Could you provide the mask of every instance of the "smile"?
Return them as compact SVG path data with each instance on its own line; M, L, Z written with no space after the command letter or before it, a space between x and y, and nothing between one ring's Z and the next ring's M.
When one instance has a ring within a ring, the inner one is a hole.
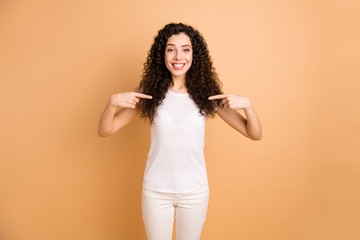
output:
M182 63L180 64L171 64L175 70L180 70L184 68L185 64L186 63Z

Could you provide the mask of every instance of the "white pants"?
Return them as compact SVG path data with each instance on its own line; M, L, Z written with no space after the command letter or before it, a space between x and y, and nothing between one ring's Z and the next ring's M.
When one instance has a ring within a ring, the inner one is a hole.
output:
M206 217L209 197L209 187L207 186L194 192L183 194L163 193L150 190L143 188L142 191L142 198L141 202L142 210L142 215L148 240L172 240L172 235L174 215L176 218L176 240L199 240Z

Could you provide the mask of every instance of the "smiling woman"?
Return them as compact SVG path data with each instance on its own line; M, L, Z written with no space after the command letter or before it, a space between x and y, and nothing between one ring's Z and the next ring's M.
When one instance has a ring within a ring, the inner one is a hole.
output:
M137 91L153 96L152 101L141 100L138 105L140 112L140 116L148 119L152 123L156 109L164 98L169 88L176 92L188 92L198 107L201 115L208 117L214 117L216 108L221 104L221 100L209 101L208 97L222 93L221 88L221 83L219 80L208 51L206 42L200 33L192 27L181 23L177 24L172 23L167 25L159 31L149 52L144 68L144 72ZM179 64L185 64L184 66Z
M221 84L213 67L205 41L198 31L189 26L180 24L169 24L159 31L149 52L141 81L136 92L119 93L112 95L100 119L98 132L100 136L107 136L113 134L132 120L138 113L142 117L148 119L151 125L151 144L144 174L141 206L143 219L148 240L171 240L174 216L176 216L176 240L199 240L206 217L209 198L209 190L204 151L204 143L205 125L207 118L212 117L217 113L224 121L248 138L255 140L261 139L261 129L259 120L248 98L231 94L223 94L221 90ZM235 110L245 110L246 118L240 114ZM117 112L116 107L123 107Z
M172 35L168 40L166 45L165 58L165 64L167 68L170 72L172 76L173 81L184 81L186 72L190 69L192 62L192 47L190 38L184 33L181 33L177 35Z

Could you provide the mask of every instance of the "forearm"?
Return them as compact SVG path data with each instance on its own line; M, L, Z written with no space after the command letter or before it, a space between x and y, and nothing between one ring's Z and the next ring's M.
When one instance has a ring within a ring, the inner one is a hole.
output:
M247 121L246 122L246 130L249 137L250 138L253 140L260 140L262 137L262 133L260 121L258 116L255 111L253 107L252 106L248 108L244 108L244 110L246 117Z
M116 107L111 104L108 102L100 118L98 129L98 135L101 136L105 136L109 134L112 130L114 126L114 117L116 113Z

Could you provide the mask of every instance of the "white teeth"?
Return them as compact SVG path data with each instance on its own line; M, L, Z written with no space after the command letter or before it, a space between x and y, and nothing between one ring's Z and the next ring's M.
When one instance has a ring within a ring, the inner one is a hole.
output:
M172 64L176 67L181 67L185 65L186 64Z

